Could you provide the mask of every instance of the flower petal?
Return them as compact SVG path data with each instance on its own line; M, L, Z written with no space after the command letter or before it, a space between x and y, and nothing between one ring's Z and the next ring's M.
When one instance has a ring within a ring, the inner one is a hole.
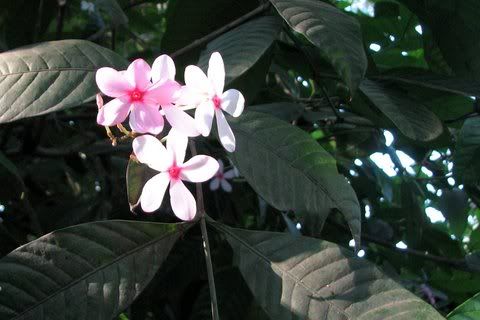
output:
M186 86L190 89L202 94L212 97L214 93L214 91L209 80L203 71L197 66L190 65L185 68L185 80Z
M223 92L225 80L225 72L224 63L220 53L214 52L211 56L209 62L208 73L208 77L214 89L216 95L221 96Z
M232 116L237 117L243 112L244 108L245 100L241 92L237 90L233 89L230 89L223 93L223 94L221 98L222 103L221 104L221 108Z
M162 107L166 118L172 127L190 137L194 137L200 134L195 125L195 120L184 111L175 106L171 105L167 105Z
M170 181L169 176L167 172L163 172L156 175L146 182L142 190L140 198L140 202L142 210L146 212L152 212L156 210L161 206L166 189Z
M224 178L229 179L231 179L235 177L236 175L236 173L234 169L231 169L227 171L224 174Z
M220 184L220 180L217 178L213 178L210 182L209 187L211 191L214 191L218 189Z
M132 130L138 133L146 133L159 134L163 130L164 122L163 117L158 109L158 107L139 103L135 103L130 115L129 123Z
M214 176L217 172L219 168L218 162L213 158L209 156L203 155L196 155L183 164L180 176L182 180L193 182L203 182L208 180Z
M157 83L158 82L162 83L168 80L174 80L175 78L176 70L174 62L170 56L164 54L155 59L154 64L153 62L151 74L153 83Z
M214 106L212 101L208 100L200 104L197 108L195 112L195 123L196 127L200 133L204 136L208 136L210 133L213 120L214 112Z
M186 135L175 129L171 129L167 137L167 151L173 156L174 162L177 166L182 166L185 156L187 146L188 142L188 138Z
M233 133L226 119L221 110L216 110L215 113L216 115L218 132L220 141L224 148L229 152L233 152L235 149L235 138Z
M166 149L160 141L156 138L150 135L144 135L137 137L133 140L132 145L133 150L139 162L143 163L147 165L151 168L158 171L166 171L172 164L172 159L169 157Z
M122 73L114 69L108 67L104 67L99 69L96 73L96 82L101 92L108 96L113 97L118 97L127 94L134 88L122 74Z
M169 80L164 81L166 82L158 82L152 86L145 92L143 97L145 102L155 104L161 105L165 105L170 104L176 100L177 100L180 93L181 86L175 81Z
M136 89L141 91L145 91L151 84L150 80L151 76L151 69L147 62L142 59L137 59L131 63L125 72L125 76L130 84Z
M232 191L232 187L230 183L227 180L223 179L221 181L221 186L224 191L230 193Z
M170 190L170 200L172 209L175 215L182 220L186 221L193 220L196 214L196 202L193 196L181 180L171 181Z
M193 106L195 107L210 98L205 94L200 93L186 86L182 86L178 94L178 98L174 101L176 105L189 106Z
M127 118L130 108L130 103L126 101L126 99L115 98L106 104L98 110L97 119L97 124L104 126L112 126L123 122Z

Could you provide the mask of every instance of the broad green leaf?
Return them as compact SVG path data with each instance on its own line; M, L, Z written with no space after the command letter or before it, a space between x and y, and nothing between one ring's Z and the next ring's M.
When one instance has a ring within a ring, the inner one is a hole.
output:
M207 70L210 57L213 52L220 52L224 61L226 74L225 81L226 86L238 84L239 81L233 81L247 74L250 69L259 64L262 71L259 77L248 77L248 79L243 79L245 83L244 86L252 87L258 91L265 81L265 76L268 70L270 63L262 63L264 59L280 31L281 26L280 21L275 17L268 16L261 17L246 23L222 35L209 43L204 51L202 51L198 64L205 72Z
M15 250L0 260L0 285L4 294L0 295L0 318L20 320L25 319L110 319L118 314L136 298L150 281L168 255L169 251L188 225L182 224L164 224L116 220L88 223L62 229L46 235Z
M371 102L378 109L386 116L390 119L393 124L407 137L414 140L423 141L429 141L433 140L441 135L443 131L443 127L442 123L437 116L421 104L410 98L405 94L392 88L386 86L379 82L365 79L360 86L360 90Z
M344 216L358 245L360 233L360 211L358 201L354 191L345 178L337 172L335 159L305 132L298 128L266 114L251 112L245 112L242 116L230 123L236 138L236 149L232 157L235 165L255 190L259 194L269 203L279 210L294 210L299 213L305 213L305 226L318 234L332 209L339 209Z
M304 106L300 104L293 103L287 102L278 102L272 103L249 106L246 108L250 111L265 113L273 116L279 119L289 122L294 121L301 117L304 112Z
M126 65L126 61L112 51L85 40L65 40L41 43L5 52L0 54L0 101L0 123L62 110L79 105L93 99L98 90L95 80L95 73L98 68L108 66L123 69Z
M480 162L478 161L480 154L480 118L474 117L466 120L459 134L454 155L454 165L453 172L456 178L463 183L472 184L478 183L480 176Z
M392 71L387 74L373 77L373 79L386 80L403 84L412 85L418 87L437 90L467 96L480 96L480 83L470 79L459 77L452 77L440 75L425 71L420 69L410 68L401 69Z
M272 319L306 319L310 320L323 319L331 319L380 320L392 318L399 319L444 319L435 309L388 277L376 267L365 260L354 257L352 253L333 243L312 238L292 236L286 233L282 233L234 229L218 223L212 223L213 227L224 235L234 251L234 262L241 272L255 298Z
M447 317L447 319L452 320L475 320L480 319L480 292L459 306L450 313Z
M452 70L459 76L465 76L480 81L480 57L478 53L480 49L480 42L471 40L477 38L480 31L480 24L478 18L478 12L480 12L480 2L476 0L416 0L402 0L414 13L418 15L424 25L431 31L432 35L430 41L437 45L441 52L443 57L448 63Z
M344 13L330 4L315 0L270 0L278 12L293 30L303 36L316 47L324 58L330 62L349 87L352 92L354 92L364 75L367 67L367 59L364 50L360 26L356 19L349 16Z

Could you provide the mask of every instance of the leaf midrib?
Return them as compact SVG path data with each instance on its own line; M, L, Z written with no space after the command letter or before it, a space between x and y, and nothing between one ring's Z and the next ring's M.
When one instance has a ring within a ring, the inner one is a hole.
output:
M210 222L211 225L218 230L226 233L259 257L268 265L276 268L286 275L298 285L303 288L312 295L310 298L317 298L328 304L331 308L340 314L343 315L349 319L349 315L327 300L323 297L317 295L316 291L308 286L293 275L291 274L289 270L285 270L276 263L271 260L266 256L254 247L239 237L234 233L229 230L231 229L215 222ZM262 231L262 233L270 233L275 235L279 235L276 232Z
M340 209L342 204L339 204L337 200L332 197L322 184L312 177L311 177L297 167L292 166L291 163L276 153L273 148L266 144L258 140L255 136L247 134L248 132L240 128L238 128L242 125L236 124L236 131L243 134L243 135L248 137L253 136L253 139L249 139L255 141L265 149L266 149L279 160L286 162L288 167L295 171L299 172L311 183L318 188L329 198L331 202L335 204L338 209L343 212L344 211ZM334 176L337 175L339 176L341 174L335 173ZM270 129L272 128L267 128Z
M147 247L168 237L175 235L179 230L175 230L162 236L159 238L155 238L149 241L142 245L124 253L113 260L85 274L81 277L77 279L69 284L57 290L48 296L41 300L36 303L21 313L15 316L12 320L18 319L23 315L40 305L51 299L62 292L67 290L86 278L93 274L98 272L114 264L130 255L142 250Z
M19 75L33 73L49 72L66 71L77 71L90 72L94 72L98 70L98 68L53 68L51 69L47 69L31 70L22 72L8 73L4 74L0 74L0 77L6 77L15 75Z

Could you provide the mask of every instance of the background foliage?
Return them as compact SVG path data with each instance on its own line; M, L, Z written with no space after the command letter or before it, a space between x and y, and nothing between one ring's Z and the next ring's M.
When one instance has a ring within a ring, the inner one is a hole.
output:
M94 71L106 65L122 70L133 58L142 57L151 63L161 53L169 54L176 60L178 77L182 78L185 65L196 64L205 69L211 52L220 51L226 63L226 85L241 90L247 99L246 113L231 123L237 139L237 152L227 156L215 139L196 138L197 148L238 169L231 193L205 190L206 212L218 222L209 222L221 319L290 319L292 314L301 319L383 319L388 316L406 319L480 319L479 297L480 285L480 168L476 160L480 152L480 120L479 116L480 76L480 3L476 0L195 0L144 1L140 0L21 0L0 2L0 237L0 319L92 319L92 314L103 319L209 319L210 303L198 226L177 223L168 204L152 216L135 207L142 184L150 173L130 159L130 143L120 143L114 148L96 122Z

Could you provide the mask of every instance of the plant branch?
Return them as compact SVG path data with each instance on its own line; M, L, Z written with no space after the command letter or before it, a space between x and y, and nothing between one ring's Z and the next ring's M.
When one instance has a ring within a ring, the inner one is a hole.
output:
M361 234L361 241L375 244L390 249L397 252L397 253L410 255L418 257L423 259L428 260L446 265L453 268L473 273L479 272L472 268L466 263L465 259L454 259L442 256L432 255L427 252L409 248L401 249L396 247L396 245L392 243L368 234ZM334 221L330 222L335 226L349 232L348 228Z
M203 37L196 40L190 44L172 53L170 57L174 58L182 55L189 51L209 42L215 38L228 31L242 24L251 18L263 12L269 8L269 2L267 2L253 10L230 23L210 33Z
M211 251L208 238L208 234L205 219L206 215L203 196L203 192L201 183L196 183L197 207L197 212L199 216L201 231L203 240L204 252L206 264L211 301L212 320L220 320L218 309L218 305L216 291L214 276L213 267L211 259ZM193 156L197 155L195 144L193 140L190 140L189 144L192 155Z

